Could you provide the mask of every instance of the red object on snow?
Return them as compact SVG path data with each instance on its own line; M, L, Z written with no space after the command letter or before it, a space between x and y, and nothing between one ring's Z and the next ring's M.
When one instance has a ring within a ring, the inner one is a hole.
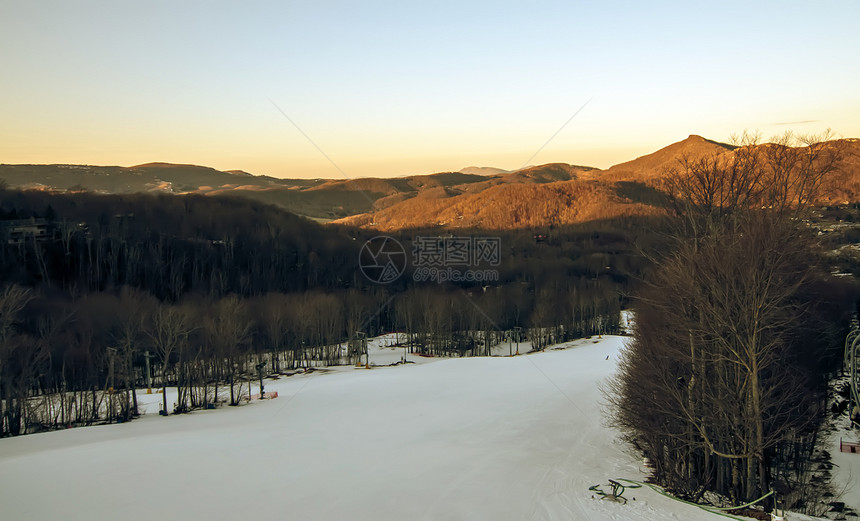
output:
M852 442L843 442L842 438L840 438L840 452L853 453L860 453L860 443Z

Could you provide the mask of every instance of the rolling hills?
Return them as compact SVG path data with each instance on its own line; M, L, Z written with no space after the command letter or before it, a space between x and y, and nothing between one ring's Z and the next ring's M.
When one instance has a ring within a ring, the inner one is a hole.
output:
M284 179L250 174L241 170L221 171L203 166L151 163L129 167L74 165L0 165L0 178L13 188L54 191L88 191L98 193L160 192L177 194L234 195L277 206L316 220L387 230L422 227L477 227L503 229L547 227L631 215L653 215L661 212L665 197L659 190L662 177L683 158L728 157L737 152L734 146L692 135L687 138L644 156L604 169L560 163L552 163L511 171L488 167L467 167L459 171L391 178L327 179ZM824 188L822 202L830 204L860 201L860 139L844 139L833 142L843 147L843 160Z

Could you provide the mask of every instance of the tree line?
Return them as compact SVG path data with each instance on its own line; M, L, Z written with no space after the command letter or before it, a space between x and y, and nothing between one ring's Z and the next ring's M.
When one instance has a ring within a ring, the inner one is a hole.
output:
M264 375L290 374L296 370L345 364L368 363L367 353L356 340L385 332L402 331L400 343L408 352L432 356L484 356L502 342L532 342L536 348L586 335L618 332L618 300L610 295L599 301L571 300L555 314L546 314L547 305L528 311L522 302L499 299L514 296L499 292L471 295L452 288L413 288L392 296L351 290L335 293L313 290L300 293L270 293L256 297L190 295L177 302L161 301L150 294L126 285L115 292L96 292L74 298L9 284L0 295L0 436L104 422L127 421L139 415L135 390L147 386L176 389L176 402L169 404L164 392L162 409L167 415L224 404L237 405L249 392L259 364Z
M738 501L752 501L775 490L783 507L802 509L813 506L816 486L809 484L812 458L826 411L826 385L841 362L841 340L858 295L856 285L830 276L819 241L803 223L825 176L832 172L840 157L840 149L816 138L798 142L788 134L770 145L755 147L757 138L745 135L732 158L711 157L685 161L667 179L665 188L671 197L675 216L674 245L655 264L637 298L637 325L633 341L624 354L617 377L605 388L612 418L627 440L646 457L658 482L682 496L699 502L710 491ZM769 510L775 506L772 496L765 503Z

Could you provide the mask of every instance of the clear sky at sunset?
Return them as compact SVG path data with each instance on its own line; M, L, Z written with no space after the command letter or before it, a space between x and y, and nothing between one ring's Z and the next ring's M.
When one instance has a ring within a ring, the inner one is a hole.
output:
M561 162L606 167L652 151L696 133L719 141L748 128L769 136L789 130L808 134L830 128L841 137L860 137L860 2L465 2L336 2L116 1L0 1L0 163L69 163L129 166L154 161L197 164L282 177L342 177L326 155L349 176L389 176L455 170L472 165L515 169L529 163Z

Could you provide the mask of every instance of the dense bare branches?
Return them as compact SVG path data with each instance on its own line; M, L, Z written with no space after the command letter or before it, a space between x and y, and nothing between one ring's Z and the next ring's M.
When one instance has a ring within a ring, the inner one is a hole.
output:
M145 330L162 361L161 372L162 393L163 406L162 410L164 414L168 414L167 399L168 369L171 365L171 358L176 354L178 359L182 361L182 350L186 346L188 337L195 328L191 315L188 310L168 304L159 304L151 314L149 327ZM176 380L179 391L179 404L182 405L182 377L178 375Z
M671 205L676 215L682 218L679 222L685 225L684 235L700 236L714 231L714 227L731 227L743 225L742 219L758 215L760 210L788 219L800 217L818 197L825 177L834 172L843 156L843 143L831 140L830 132L817 136L796 136L788 132L762 145L760 135L747 133L735 138L735 148L716 155L693 158L683 157L678 166L668 171L662 186L669 195Z
M608 388L613 418L629 440L653 461L658 479L680 493L695 498L708 488L742 499L752 499L768 491L774 473L779 472L773 456L785 444L802 448L793 454L806 454L821 414L817 369L799 363L831 348L825 334L816 339L806 331L811 323L831 326L837 317L815 317L815 289L826 279L817 266L815 242L798 220L838 158L838 150L827 143L804 141L801 148L790 134L773 143L756 147L758 137L745 135L736 150L707 158L683 161L667 181L678 219L675 250L662 260L639 299L636 336L622 360L620 373Z
M20 344L16 342L14 326L19 319L19 315L31 297L31 291L16 285L11 285L4 288L0 294L0 437L8 430L16 435L20 430L21 406L20 393L16 395L14 389L20 390L20 375L17 383L7 376L3 378L5 367L11 365L17 350L19 355L23 354ZM4 407L3 396L7 400Z

